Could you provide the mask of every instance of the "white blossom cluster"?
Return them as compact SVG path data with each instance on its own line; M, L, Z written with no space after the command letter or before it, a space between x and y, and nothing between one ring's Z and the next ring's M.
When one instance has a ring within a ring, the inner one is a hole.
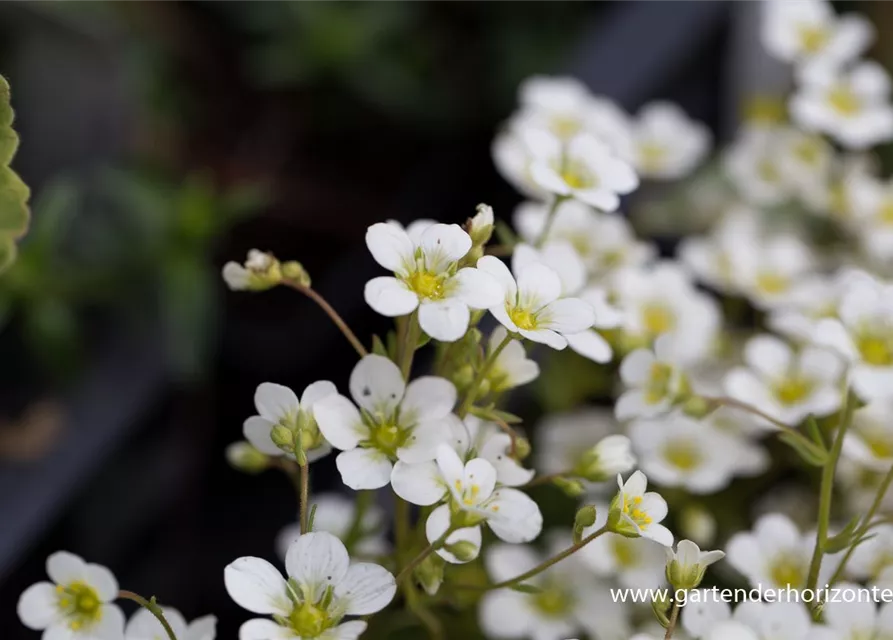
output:
M572 78L533 77L520 87L518 109L499 130L491 150L499 171L527 198L513 213L514 232L498 234L493 209L483 204L464 225L424 220L372 224L364 240L380 271L367 281L363 297L372 310L395 321L394 332L370 341L360 339L312 288L303 266L254 250L243 264L228 263L222 275L233 290L259 291L284 284L317 300L358 352L346 385L317 380L301 391L268 381L258 385L241 440L226 451L233 466L248 473L280 468L296 482L300 512L274 541L286 574L262 557L240 557L224 569L224 584L233 601L257 616L241 625L239 640L352 640L367 631L370 616L397 605L432 637L445 637L436 607L474 607L481 632L492 638L631 640L885 640L893 637L893 609L869 603L748 602L736 605L696 596L710 566L724 559L710 579L728 585L806 591L827 585L893 587L893 499L886 494L893 477L893 292L893 184L878 176L868 150L893 137L889 78L878 64L861 59L873 37L872 25L858 15L837 16L825 0L774 0L764 4L763 45L775 57L791 64L796 88L781 118L749 120L717 162L723 197L705 234L681 238L672 257L638 236L620 203L643 183L691 179L710 153L711 134L674 104L655 101L632 115ZM27 589L18 606L22 622L52 640L214 639L213 618L187 623L176 610L146 608L125 624L116 581L107 570L61 552L48 560L49 581ZM543 415L528 438L507 403L512 391L535 382L571 384L560 364L576 357L609 402ZM350 495L310 493L308 483L314 468L333 462ZM612 597L612 590L665 588L676 596L644 604ZM543 498L561 491L574 501L576 516L555 523ZM792 477L803 486L791 501L783 488ZM423 348L434 355L424 371L414 355ZM817 507L801 521L804 502Z

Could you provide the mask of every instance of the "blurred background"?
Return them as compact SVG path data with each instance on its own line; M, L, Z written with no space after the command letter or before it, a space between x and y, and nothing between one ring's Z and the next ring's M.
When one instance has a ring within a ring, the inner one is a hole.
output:
M37 637L18 623L13 605L24 588L43 577L47 553L64 548L112 568L124 587L175 605L189 618L213 612L220 620L218 638L233 638L246 615L224 593L222 567L242 554L274 558L274 535L297 517L289 482L274 472L247 477L228 468L223 449L239 437L258 382L274 381L298 390L320 378L344 387L356 354L312 302L284 289L256 295L229 293L218 276L222 265L255 247L304 263L318 289L365 341L388 326L363 303L362 286L377 270L362 241L367 225L390 217L405 222L421 217L461 223L487 201L505 221L520 198L496 173L490 157L491 137L515 105L518 82L533 74L572 74L631 111L655 97L673 99L722 138L734 129L743 95L784 90L790 78L759 49L755 3L691 2L485 2L463 3L217 2L57 3L0 3L0 72L10 81L22 144L14 165L34 191L32 227L15 265L0 277L0 352L5 363L0 384L0 602L0 628L8 640ZM337 488L333 455L314 466L314 490ZM892 23L886 3L864 3L876 26Z

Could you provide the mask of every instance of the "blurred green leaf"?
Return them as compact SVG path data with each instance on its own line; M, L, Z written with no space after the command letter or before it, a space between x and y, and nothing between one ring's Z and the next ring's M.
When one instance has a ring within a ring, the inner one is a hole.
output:
M9 166L17 150L19 139L12 127L14 116L10 103L10 88L8 82L0 75L0 271L12 264L16 254L15 240L26 232L30 215L28 204L30 190L13 170Z

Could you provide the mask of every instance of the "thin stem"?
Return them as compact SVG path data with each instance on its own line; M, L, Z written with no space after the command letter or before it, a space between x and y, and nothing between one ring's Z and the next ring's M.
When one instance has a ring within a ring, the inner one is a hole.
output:
M563 196L555 196L547 214L546 220L543 228L535 243L536 248L541 247L545 242L553 225L558 207L566 198Z
M443 640L445 637L443 627L438 619L421 601L418 593L415 588L410 582L406 582L403 589L407 603L410 609L428 630L429 636L432 640Z
M315 302L330 318L355 349L360 357L366 356L368 352L367 350L342 318L326 300L320 294L310 287L288 280L282 280L284 284L305 295Z
M857 543L864 534L868 532L873 525L872 520L879 509L890 486L893 481L893 466L891 466L879 486L873 502L869 510L862 520L860 527L854 532L854 541ZM856 548L859 544L851 544L847 550L838 565L834 573L829 581L832 585L842 578L845 568Z
M533 487L551 483L553 481L573 474L569 472L558 472L555 473L537 476L523 486L525 488Z
M358 491L356 499L356 507L350 528L344 538L344 543L348 551L352 551L354 547L365 534L363 522L366 513L373 500L375 495L374 491Z
M412 573L430 554L439 549L445 544L447 539L452 532L449 528L443 535L431 543L398 573L395 580L399 584L401 580L411 575Z
M830 523L834 481L838 460L841 454L845 436L852 423L856 404L854 395L850 392L847 397L844 410L841 419L832 447L829 458L823 468L821 483L818 523L815 546L812 557L806 587L810 592L815 593L818 581L820 569L825 550Z
M401 342L402 346L400 350L400 368L404 379L408 381L415 352L421 330L418 320L417 311L414 311L405 321L401 328L403 333Z
M672 609L665 635L663 640L671 640L672 637L677 625L680 609L677 602L673 601Z
M481 385L492 368L501 352L505 349L512 340L511 334L507 334L500 344L489 354L482 364L466 394L462 404L456 414L461 418L464 418L475 401Z
M756 407L730 397L718 397L702 396L703 400L730 407L739 409L748 412L769 422L783 431L811 446L813 444L796 429L765 413Z
M123 590L118 593L118 598L130 600L135 602L147 610L157 619L164 629L169 639L170 640L177 640L177 637L165 617L162 609L156 602L153 596L149 601L138 594L130 591Z
M514 456L517 452L517 448L516 446L519 435L508 423L496 416L489 416L489 420L493 422L504 432L510 437L510 455Z
M520 575L510 579L497 583L481 587L476 585L454 585L461 588L481 590L492 590L496 589L516 586L546 570L571 555L602 535L608 532L607 526L604 526L556 555L544 561L535 567Z
M302 534L308 533L308 514L309 492L309 464L300 465L299 513L300 529Z

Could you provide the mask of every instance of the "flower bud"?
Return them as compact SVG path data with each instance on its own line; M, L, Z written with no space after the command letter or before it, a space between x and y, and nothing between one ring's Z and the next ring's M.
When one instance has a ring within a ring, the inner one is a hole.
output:
M467 231L470 236L475 247L481 247L487 243L492 236L494 225L494 214L491 206L484 204L479 204L476 209L477 211L476 215L470 219L467 225Z
M278 424L271 429L271 439L276 446L288 453L293 453L295 449L295 435L293 431L284 425Z
M311 279L309 275L302 265L296 261L288 261L282 265L282 274L283 278L305 287L311 287Z
M230 444L226 449L226 457L229 464L236 470L251 474L259 473L269 467L269 457L255 448L249 443L245 441L240 441Z
M521 436L515 437L514 446L514 456L519 462L525 459L531 454L531 445L528 438Z
M418 582L428 595L435 595L438 591L443 581L444 574L445 562L439 555L431 553L424 559L414 571L414 575Z
M695 395L690 395L682 404L682 411L689 416L698 419L705 417L715 409L714 404L702 397Z
M262 252L256 249L249 250L245 265L232 261L225 264L222 271L222 277L231 290L263 291L279 284L282 279L281 266L278 260L271 254Z
M552 481L553 485L559 488L568 496L573 498L578 497L585 492L585 487L579 480L561 477L557 477Z
M678 543L676 552L669 548L666 550L667 556L666 577L670 584L677 590L688 590L696 588L701 582L708 566L716 562L725 556L724 552L720 551L701 552L700 548L694 543L688 540L683 540Z
M632 452L632 446L628 437L620 435L612 435L603 439L597 444L582 455L574 471L575 475L594 482L602 482L632 469L636 463L636 459Z
M577 543L582 539L584 530L595 524L597 513L596 507L592 505L586 505L577 511L574 522L573 533L574 542Z
M479 546L470 541L466 540L461 540L454 543L444 545L444 550L450 553L454 556L461 562L468 562L475 559L479 553Z

